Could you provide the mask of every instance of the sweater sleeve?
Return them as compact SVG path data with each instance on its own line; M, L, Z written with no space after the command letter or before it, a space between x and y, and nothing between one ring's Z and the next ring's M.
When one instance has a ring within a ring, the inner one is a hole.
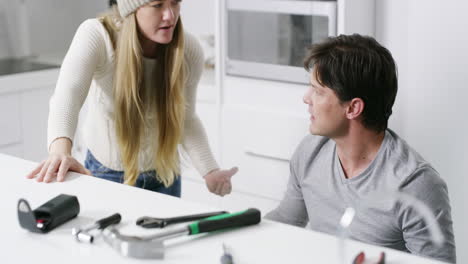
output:
M77 125L80 110L87 96L93 76L98 66L105 58L105 43L103 37L103 27L97 19L88 19L81 24L77 30L67 53L62 64L54 93L49 102L48 135L48 149L53 141L58 138L63 137L69 138L73 143L73 139Z
M197 171L203 176L212 170L219 168L219 167L212 154L204 128L196 112L196 103L197 87L202 73L204 62L204 57L202 49L196 38L186 33L185 38L185 55L187 78L185 92L186 108L184 128L184 134L182 144Z

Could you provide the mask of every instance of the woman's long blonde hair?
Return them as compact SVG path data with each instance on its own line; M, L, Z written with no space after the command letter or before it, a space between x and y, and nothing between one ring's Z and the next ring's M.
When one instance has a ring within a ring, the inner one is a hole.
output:
M124 184L134 185L140 172L139 156L144 130L148 120L146 116L155 116L157 131L156 150L153 165L157 172L158 178L166 187L171 186L180 171L177 147L182 138L185 108L184 87L185 74L183 69L184 53L184 34L181 19L178 20L171 43L166 45L159 45L162 63L154 70L155 88L149 93L145 92L144 85L143 58L135 12L123 19L119 14L117 9L114 5L113 11L101 15L100 20L109 33L115 49L115 65L113 85L114 93L116 134L124 168Z

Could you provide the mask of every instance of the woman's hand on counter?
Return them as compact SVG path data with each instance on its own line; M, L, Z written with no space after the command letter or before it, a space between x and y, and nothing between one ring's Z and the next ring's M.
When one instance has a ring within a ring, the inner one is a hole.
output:
M90 171L88 170L71 155L71 149L72 143L70 139L66 138L56 138L52 143L50 147L49 157L45 160L31 172L25 177L30 178L35 178L39 182L50 182L56 177L58 182L64 181L66 173L69 171L72 171L83 174L92 175Z
M223 170L217 169L213 170L206 175L204 177L206 185L210 192L222 196L229 194L232 190L231 177L238 172L238 168L234 167L228 170Z
M92 175L90 171L88 170L71 155L63 154L59 154L51 153L48 158L42 162L31 172L26 177L31 179L35 177L38 182L45 182L47 183L52 181L55 177L59 183L65 180L65 176L68 171L71 171L83 174Z

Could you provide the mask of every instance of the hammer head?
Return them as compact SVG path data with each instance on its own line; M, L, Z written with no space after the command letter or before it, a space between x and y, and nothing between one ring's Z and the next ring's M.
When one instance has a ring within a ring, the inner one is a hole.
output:
M73 228L72 230L72 234L75 238L77 241L82 242L91 243L94 241L94 237L83 230L79 228Z
M140 238L131 236L127 236L120 234L118 230L114 228L110 227L103 230L103 237L107 244L108 244L122 255L126 257L136 258L143 259L164 259L164 243L160 240L143 240Z

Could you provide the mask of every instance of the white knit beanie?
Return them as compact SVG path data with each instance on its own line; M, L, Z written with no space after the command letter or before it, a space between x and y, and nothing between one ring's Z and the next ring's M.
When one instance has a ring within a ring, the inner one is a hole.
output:
M122 17L126 17L129 15L141 6L153 1L154 0L117 0L117 3L120 14Z

